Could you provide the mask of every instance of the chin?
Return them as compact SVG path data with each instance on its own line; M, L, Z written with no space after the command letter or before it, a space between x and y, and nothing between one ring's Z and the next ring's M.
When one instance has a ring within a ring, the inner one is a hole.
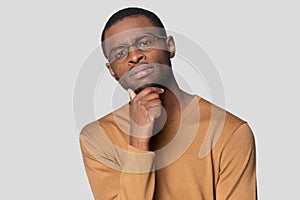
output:
M138 88L133 91L137 94L143 90L144 89L148 87L156 87L160 88L165 89L166 87L160 84L156 83L149 83L142 85L140 87L136 87Z
M143 90L144 89L148 87L156 87L163 88L163 89L167 88L167 82L160 78L162 77L153 76L149 76L139 80L132 81L128 81L127 84L128 87L124 89L126 89L131 88L136 94Z

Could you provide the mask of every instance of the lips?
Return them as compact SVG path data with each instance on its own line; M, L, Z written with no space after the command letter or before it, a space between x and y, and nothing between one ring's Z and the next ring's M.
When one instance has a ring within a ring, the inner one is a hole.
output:
M138 66L132 69L129 73L129 78L134 79L140 79L144 77L149 75L150 74L154 71L154 67L150 65L146 64L145 64Z

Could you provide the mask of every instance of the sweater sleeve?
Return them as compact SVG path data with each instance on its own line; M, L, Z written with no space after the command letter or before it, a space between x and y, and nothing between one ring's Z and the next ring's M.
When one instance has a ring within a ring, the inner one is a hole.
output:
M235 131L230 139L225 146L222 153L220 163L219 179L216 188L216 192L217 200L233 199L234 200L239 199L248 200L252 200L257 199L256 182L256 166L255 143L253 134L250 128L247 123L244 123Z
M80 142L83 160L87 176L95 199L96 200L153 200L155 177L155 173L153 169L154 165L154 152L145 152L129 145L127 151L121 152L111 150L107 148L91 147L91 145L101 145L101 142L94 143L93 141L90 145L86 138L81 135ZM98 150L93 153L93 149ZM107 146L107 144L103 144L103 146Z

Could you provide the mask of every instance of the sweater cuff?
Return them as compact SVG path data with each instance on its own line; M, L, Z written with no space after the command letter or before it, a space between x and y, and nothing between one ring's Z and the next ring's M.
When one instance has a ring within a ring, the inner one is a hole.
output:
M130 145L127 146L127 151L125 151L121 154L125 154L120 156L122 165L122 170L123 172L134 173L145 173L153 171L155 166L154 162L155 158L155 154L154 152L142 150L137 148Z

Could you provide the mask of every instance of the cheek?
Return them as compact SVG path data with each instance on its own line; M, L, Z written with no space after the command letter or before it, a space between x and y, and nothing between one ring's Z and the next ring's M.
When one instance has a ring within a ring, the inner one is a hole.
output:
M127 72L127 68L124 66L126 64L118 64L113 66L114 72L117 76L119 78L120 78Z
M152 50L152 54L148 56L149 60L148 61L150 62L162 64L168 65L170 64L170 60L169 53L167 51L161 50Z

